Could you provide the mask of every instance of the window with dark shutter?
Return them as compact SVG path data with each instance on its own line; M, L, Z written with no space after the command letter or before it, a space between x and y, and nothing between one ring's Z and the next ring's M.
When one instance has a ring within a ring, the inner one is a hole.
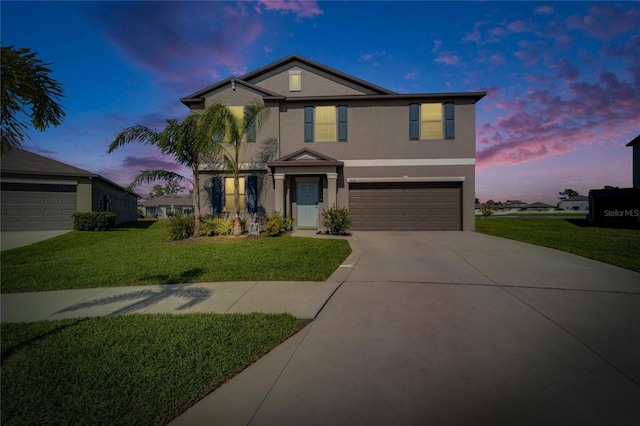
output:
M308 106L304 108L304 142L313 142L314 138L314 107Z
M347 142L347 133L348 135L347 129L347 105L337 106L338 124L338 142Z
M420 104L409 104L409 140L420 140Z
M223 204L224 193L223 182L223 177L216 176L211 178L211 193L212 209L214 214L219 214L222 212Z
M450 139L455 139L455 126L454 119L455 103L444 103L445 113L445 139L452 140Z
M246 137L247 142L256 142L256 137L255 114L255 108L252 106L246 106L244 112L245 120L250 120L248 124L247 130Z
M248 176L246 183L246 188L245 192L246 196L246 206L248 213L252 214L257 213L258 193L258 181L257 176L253 175Z

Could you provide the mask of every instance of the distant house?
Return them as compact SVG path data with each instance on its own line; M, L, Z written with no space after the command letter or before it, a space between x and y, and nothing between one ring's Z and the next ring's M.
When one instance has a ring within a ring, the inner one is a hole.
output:
M583 210L585 211L589 209L589 197L585 196L578 195L576 196L570 196L563 200L559 203L558 207L565 210Z
M190 196L186 197L175 195L165 195L141 201L138 206L142 209L145 216L151 216L155 218L166 218L171 217L177 213L188 214L193 214L193 198Z
M475 168L476 157L475 138L476 103L485 96L486 92L444 93L397 93L297 55L292 55L238 77L230 77L182 98L181 102L193 112L199 111L216 102L223 102L241 115L243 106L253 101L270 106L271 114L259 131L247 135L247 142L241 155L241 175L239 180L240 208L250 213L280 211L284 216L293 217L298 228L316 229L320 227L322 210L336 206L349 208L353 222L351 230L474 230ZM219 163L201 166L202 215L216 214L233 209L234 179Z
M1 206L2 212L1 231L59 230L72 229L73 225L71 214L78 211L111 211L117 215L116 223L135 221L137 217L136 209L137 195L127 191L122 187L97 174L34 153L14 147L11 152L2 155L1 172Z
M525 211L530 212L547 212L555 208L555 207L545 203L539 202L533 202L535 203L528 204L521 208Z

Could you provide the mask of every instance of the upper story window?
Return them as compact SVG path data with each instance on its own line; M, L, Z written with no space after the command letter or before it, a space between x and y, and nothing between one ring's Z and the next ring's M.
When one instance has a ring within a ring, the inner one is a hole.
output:
M244 127L245 109L248 107L242 106L229 106L228 108L232 113L242 124ZM251 142L255 142L256 138L255 123L251 123L244 136L243 141Z
M454 112L454 103L423 103L421 104L410 104L409 113L409 128L410 140L432 140L455 139Z
M305 107L304 112L304 142L332 142L336 141L343 142L347 142L347 107L343 105L339 106L319 106L315 107L311 106Z
M301 91L301 70L290 70L289 73L289 91Z

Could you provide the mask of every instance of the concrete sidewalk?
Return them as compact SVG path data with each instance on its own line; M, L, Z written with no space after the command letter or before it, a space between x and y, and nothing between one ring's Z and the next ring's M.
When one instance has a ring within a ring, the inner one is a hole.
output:
M65 234L66 233L70 232L70 230L53 230L51 231L6 231L0 233L0 249L2 251L25 246L29 245Z

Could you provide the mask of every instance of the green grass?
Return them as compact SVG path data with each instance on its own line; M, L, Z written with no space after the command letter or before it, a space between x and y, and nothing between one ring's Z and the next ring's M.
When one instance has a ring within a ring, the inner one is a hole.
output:
M561 250L635 271L640 272L640 230L590 227L586 225L586 220L538 219L477 219L476 224L476 231L487 234L516 240Z
M296 281L325 281L351 252L349 244L346 240L290 237L260 238L203 238L180 242L167 241L167 221L154 222L138 222L106 232L71 232L55 238L25 247L3 251L1 265L2 293L116 286L195 282L270 280Z
M214 315L200 314L196 315L138 315L25 323L1 323L2 366L1 371L1 424L6 425L84 424L155 425L165 424L304 326L303 322L287 314Z

